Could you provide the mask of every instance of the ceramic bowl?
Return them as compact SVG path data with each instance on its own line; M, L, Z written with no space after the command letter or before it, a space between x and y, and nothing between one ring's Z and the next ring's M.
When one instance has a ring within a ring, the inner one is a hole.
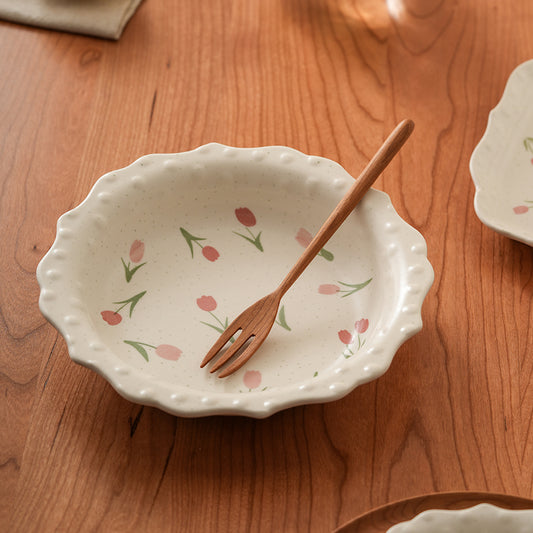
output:
M533 510L510 510L484 503L467 509L459 510L429 510L421 513L411 520L396 525L389 529L387 533L490 533L531 533L533 529Z
M219 334L241 310L276 287L354 180L339 164L320 157L311 157L287 147L236 148L210 143L187 153L146 155L129 166L102 176L82 204L59 218L55 243L38 266L41 311L64 336L72 360L100 373L125 398L182 416L237 414L261 418L291 406L337 399L386 372L398 347L421 328L421 305L434 277L422 236L399 217L386 194L372 189L282 300L278 318L265 344L240 371L222 380L198 365Z
M511 74L499 104L490 112L487 128L482 138L472 154L470 165L471 174L476 187L474 206L479 219L486 225L498 232L533 247L533 105L530 100L533 89L533 59L517 67Z

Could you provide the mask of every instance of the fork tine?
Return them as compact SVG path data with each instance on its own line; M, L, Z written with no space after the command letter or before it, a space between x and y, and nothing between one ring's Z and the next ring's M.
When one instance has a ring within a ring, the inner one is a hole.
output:
M239 330L241 328L238 328L234 325L236 321L234 321L221 335L214 344L208 352L202 361L200 367L202 368L213 359L216 355Z
M219 368L225 364L231 357L237 353L252 335L246 334L242 331L238 338L234 342L219 359L215 362L210 370L210 373L216 372Z
M218 377L222 378L226 377L235 372L243 366L252 356L259 348L266 339L268 332L259 337L255 337L248 347L238 356L236 360L231 363L228 367L221 371Z

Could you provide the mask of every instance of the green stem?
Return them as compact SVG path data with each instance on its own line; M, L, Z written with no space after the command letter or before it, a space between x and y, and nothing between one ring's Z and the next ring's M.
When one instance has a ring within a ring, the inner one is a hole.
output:
M224 330L226 329L227 325L226 325L211 311L209 311L209 313L221 326Z
M145 346L150 348L155 349L158 347L150 344L149 344L137 341L136 340L137 344Z
M115 314L119 313L122 309L127 306L129 302L124 303L122 306L121 306L114 312Z

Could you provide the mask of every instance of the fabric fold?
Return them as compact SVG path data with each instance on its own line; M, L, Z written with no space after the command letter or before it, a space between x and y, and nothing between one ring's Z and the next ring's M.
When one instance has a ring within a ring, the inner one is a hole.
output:
M109 39L118 40L127 24L142 0L4 0L0 0L0 19L12 22L50 29L65 31Z

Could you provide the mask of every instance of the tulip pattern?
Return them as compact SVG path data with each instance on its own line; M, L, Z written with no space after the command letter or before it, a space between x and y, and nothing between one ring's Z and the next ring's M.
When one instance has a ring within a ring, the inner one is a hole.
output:
M530 209L533 209L533 201L525 201L525 204L530 204L528 205L520 205L513 207L513 209L514 213L519 215L522 214L528 213Z
M211 315L215 322L214 324L207 322L201 321L201 323L213 329L221 334L226 330L229 324L228 316L222 320L216 316L213 312L217 307L217 303L214 297L204 295L196 300L197 305L202 311L206 311ZM233 336L230 340L230 342L234 342Z
M113 326L118 324L122 321L122 317L119 312L109 310L105 310L101 312L101 315L104 321Z
M296 240L302 247L307 248L311 242L313 238L313 236L308 230L304 228L300 228L297 233L295 237ZM323 247L317 255L324 258L328 261L333 261L334 257L333 253L332 253L324 248Z
M182 351L178 348L172 345L166 344L161 344L157 346L138 341L124 340L124 343L132 347L148 362L149 358L148 349L153 350L156 355L166 360L177 361L182 354Z
M168 344L163 344L155 345L135 340L123 340L123 342L133 348L148 362L150 360L149 351L161 358L171 361L177 361L183 352L175 346ZM103 320L108 324L112 326L116 326L122 322L123 318L120 312L125 308L129 308L129 317L131 318L134 310L147 291L140 292L129 298L112 303L118 306L115 310L105 310L100 313ZM125 276L126 282L129 283L137 271L148 262L141 262L144 256L145 248L144 242L136 239L130 246L128 262L121 258Z
M173 345L150 343L135 339L122 339L123 343L132 348L148 363L156 356L169 361L178 361L182 354L181 349ZM109 326L120 327L125 318L130 317L147 291L143 290L125 299L113 302L114 306L100 312L102 318ZM140 270L149 263L145 259L146 246L144 240L136 239L131 242L128 254L121 259L125 282L129 284ZM232 231L236 235L254 245L257 250L265 252L261 241L262 231L257 232L253 230L257 225L257 220L253 211L247 207L239 207L233 210L236 219L245 228L241 231ZM346 346L344 357L348 358L361 349L365 342L364 334L370 325L368 319L363 318L354 323L353 330L343 329L337 332L338 338ZM211 319L199 322L222 335L229 325L228 317L217 314L218 303L212 295L203 295L195 300L198 309L209 314ZM221 255L214 246L206 244L207 238L193 234L183 227L179 227L193 259L199 248L204 258L211 262L216 262ZM342 298L350 296L366 287L372 282L372 277L358 284L339 281L319 285L318 293L322 295L336 295ZM262 376L260 370L250 370L243 373L243 384L249 391L258 390L261 384ZM303 247L308 247L314 236L301 226L296 233L295 240ZM276 319L276 324L287 331L292 331L287 319L286 308L282 304ZM318 255L329 261L334 261L334 254L323 248ZM533 208L533 201L525 203L531 204L527 209ZM531 139L531 148L533 151L533 139ZM319 374L315 371L314 378ZM517 213L522 211L514 209Z
M261 384L262 380L262 375L260 371L256 370L250 370L245 372L242 379L244 386L248 389L247 391L239 390L239 392L251 392L259 388ZM265 386L260 389L261 393L269 388Z
M129 254L129 260L127 264L122 257L121 259L125 274L126 282L129 283L137 271L147 263L139 263L142 261L144 254L144 243L139 240L134 240L130 247ZM131 318L134 309L142 297L145 295L146 291L143 291L123 301L113 302L114 305L120 305L116 310L105 310L100 313L103 320L113 327L121 323L123 318L120 312L123 308L129 305L129 317ZM131 263L135 265L133 267Z
M146 264L146 262L140 263L142 261L144 254L144 249L145 247L143 242L139 240L135 240L132 244L130 248L129 255L129 260L127 264L122 257L121 259L124 270L126 281L129 283L133 277L136 272Z
M244 373L243 379L243 383L250 391L257 388L261 385L262 377L261 372L254 370L249 370Z
M339 294L343 298L351 295L361 290L370 284L373 278L369 278L369 279L361 283L355 284L351 284L343 282L338 282L341 286L334 284L321 284L318 288L318 294L328 295Z
M262 252L264 251L263 246L260 239L261 235L261 231L255 235L250 229L250 227L254 227L256 224L256 217L250 209L246 207L243 207L235 209L235 215L237 219L245 228L248 233L248 235L243 234L235 231L233 233L241 237L255 246L258 250Z
M191 257L194 258L194 245L201 247L201 252L204 257L211 262L215 262L220 256L218 250L212 246L208 245L204 245L200 242L206 240L206 238L195 236L186 230L182 227L180 227L180 231L190 249L191 253Z
M213 313L217 307L217 303L214 297L204 295L196 300L197 305L201 310L209 313L213 318L215 323L200 321L203 324L213 329L221 334L226 330L229 324L229 320L227 316L222 320ZM288 331L291 331L286 319L284 306L281 306L276 322L279 325ZM230 342L234 342L235 338L231 337Z
M345 358L349 358L362 348L366 341L362 336L368 329L369 325L369 321L367 318L363 318L355 322L354 327L354 332L352 333L345 329L338 331L337 335L339 339L345 346L345 350L343 354Z
M141 299L146 293L146 291L143 291L127 299L121 301L113 302L114 305L119 305L119 307L113 311L107 310L101 312L101 315L104 321L105 321L110 325L116 325L122 321L122 317L119 312L125 307L129 306L129 317L131 318L133 311L138 303Z

